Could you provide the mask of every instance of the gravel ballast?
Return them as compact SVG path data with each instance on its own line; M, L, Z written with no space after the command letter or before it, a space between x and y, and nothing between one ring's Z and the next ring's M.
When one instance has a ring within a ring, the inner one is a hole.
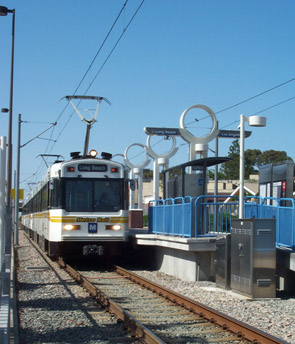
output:
M295 298L290 298L285 300L275 299L251 300L239 294L217 287L215 283L211 282L185 282L177 278L159 272L141 271L135 270L136 273L146 278L164 286L176 292L186 296L194 300L217 310L272 335L289 343L295 344Z
M17 250L19 265L16 269L17 274L18 310L20 325L20 343L119 343L112 335L118 336L117 329L119 325L113 320L102 317L101 322L97 322L83 309L93 303L94 309L98 312L102 311L99 306L95 306L92 298L81 287L77 286L63 270L59 270L58 275L50 268L24 235L23 231L20 231L19 246ZM295 344L295 299L268 299L251 301L244 297L221 288L217 288L214 282L186 282L171 276L155 271L138 271L134 272L144 277L206 305L286 341ZM108 330L107 339L104 329Z
M17 248L18 266L16 270L17 277L16 282L18 298L17 302L20 328L19 333L19 344L31 343L70 343L100 343L104 344L117 343L129 343L124 340L121 341L121 336L125 336L122 326L118 324L115 318L111 318L93 299L86 291L74 282L64 270L59 268L55 262L58 274L48 266L46 262L29 242L22 231L19 232L19 247ZM88 312L90 308L93 312Z

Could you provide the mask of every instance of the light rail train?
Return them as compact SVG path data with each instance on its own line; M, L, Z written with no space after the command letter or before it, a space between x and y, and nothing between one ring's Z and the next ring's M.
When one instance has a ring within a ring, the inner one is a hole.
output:
M111 154L102 153L102 158L98 158L88 155L83 157L78 153L72 153L70 161L58 161L48 168L47 173L37 187L24 202L22 210L21 225L49 256L53 257L69 254L88 255L93 253L101 255L115 255L120 253L124 242L127 240L128 216L128 174L124 165L111 160Z

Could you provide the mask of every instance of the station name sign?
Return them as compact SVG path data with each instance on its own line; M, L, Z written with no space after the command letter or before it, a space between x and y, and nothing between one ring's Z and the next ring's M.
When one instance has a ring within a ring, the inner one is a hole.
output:
M218 138L240 138L240 131L238 130L219 130ZM250 136L252 132L250 131L245 131L245 138L249 137Z
M149 127L145 127L144 130L147 135L167 136L180 136L180 132L178 128L163 128Z
M179 128L164 128L150 127L146 127L145 126L144 131L147 135L164 136L181 136ZM218 138L240 138L240 131L238 130L219 130ZM245 131L245 138L249 137L250 136L252 132L250 131Z

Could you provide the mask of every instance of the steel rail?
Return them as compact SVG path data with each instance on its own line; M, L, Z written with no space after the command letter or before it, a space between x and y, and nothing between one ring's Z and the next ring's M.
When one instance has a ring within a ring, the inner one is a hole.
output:
M134 318L131 314L123 309L104 293L94 286L87 278L83 277L80 273L64 262L63 258L59 257L56 261L59 266L69 273L69 275L91 294L110 314L116 317L118 322L123 324L123 329L127 332L131 332L131 337L135 339L140 339L143 344L166 344L159 337ZM51 259L43 252L35 241L25 232L24 232L27 238L43 258L54 271L53 263Z
M166 344L157 335L153 333L142 324L138 321L128 312L124 310L110 298L104 293L94 286L88 279L84 277L78 272L70 266L64 262L63 258L59 257L56 261L58 265L66 271L80 284L112 315L116 317L118 322L123 324L123 329L127 332L131 332L131 337L136 339L140 339L143 344ZM52 261L45 252L41 250L37 243L25 232L24 233L27 238L43 258L54 271L54 267Z
M201 318L209 320L212 324L216 324L238 336L237 340L247 340L255 344L288 344L288 343L242 322L235 319L173 291L123 268L118 266L114 266L114 271L134 282L152 291L168 300L181 306L196 314ZM142 324L133 317L133 315L123 309L104 293L97 288L85 277L64 262L62 258L58 258L57 263L64 269L94 297L109 313L117 318L118 322L122 322L124 330L130 331L133 338L141 339L143 343L150 344L166 344L163 341ZM51 261L47 256L31 238L26 234L30 241L41 254L46 261L52 266ZM227 340L234 340L235 338L228 337Z
M131 280L167 299L191 311L215 324L221 326L224 330L228 330L236 334L239 338L248 340L255 344L288 344L288 343L253 327L215 310L191 299L177 293L158 284L148 280L136 274L118 266L115 266L115 271L121 275L126 277Z
M141 339L142 343L151 344L166 344L157 335L153 333L137 320L129 312L125 310L103 292L93 285L89 280L74 269L70 266L64 262L62 258L59 258L57 262L67 272L84 288L104 307L106 308L109 313L117 318L118 322L122 323L125 331L131 332L131 338Z

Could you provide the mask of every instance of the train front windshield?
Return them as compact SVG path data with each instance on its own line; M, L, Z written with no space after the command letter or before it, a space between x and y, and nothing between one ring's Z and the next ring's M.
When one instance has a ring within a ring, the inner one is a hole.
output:
M67 179L66 177L64 187L65 185L65 205L64 207L67 212L117 212L122 209L124 209L124 179L77 179Z

